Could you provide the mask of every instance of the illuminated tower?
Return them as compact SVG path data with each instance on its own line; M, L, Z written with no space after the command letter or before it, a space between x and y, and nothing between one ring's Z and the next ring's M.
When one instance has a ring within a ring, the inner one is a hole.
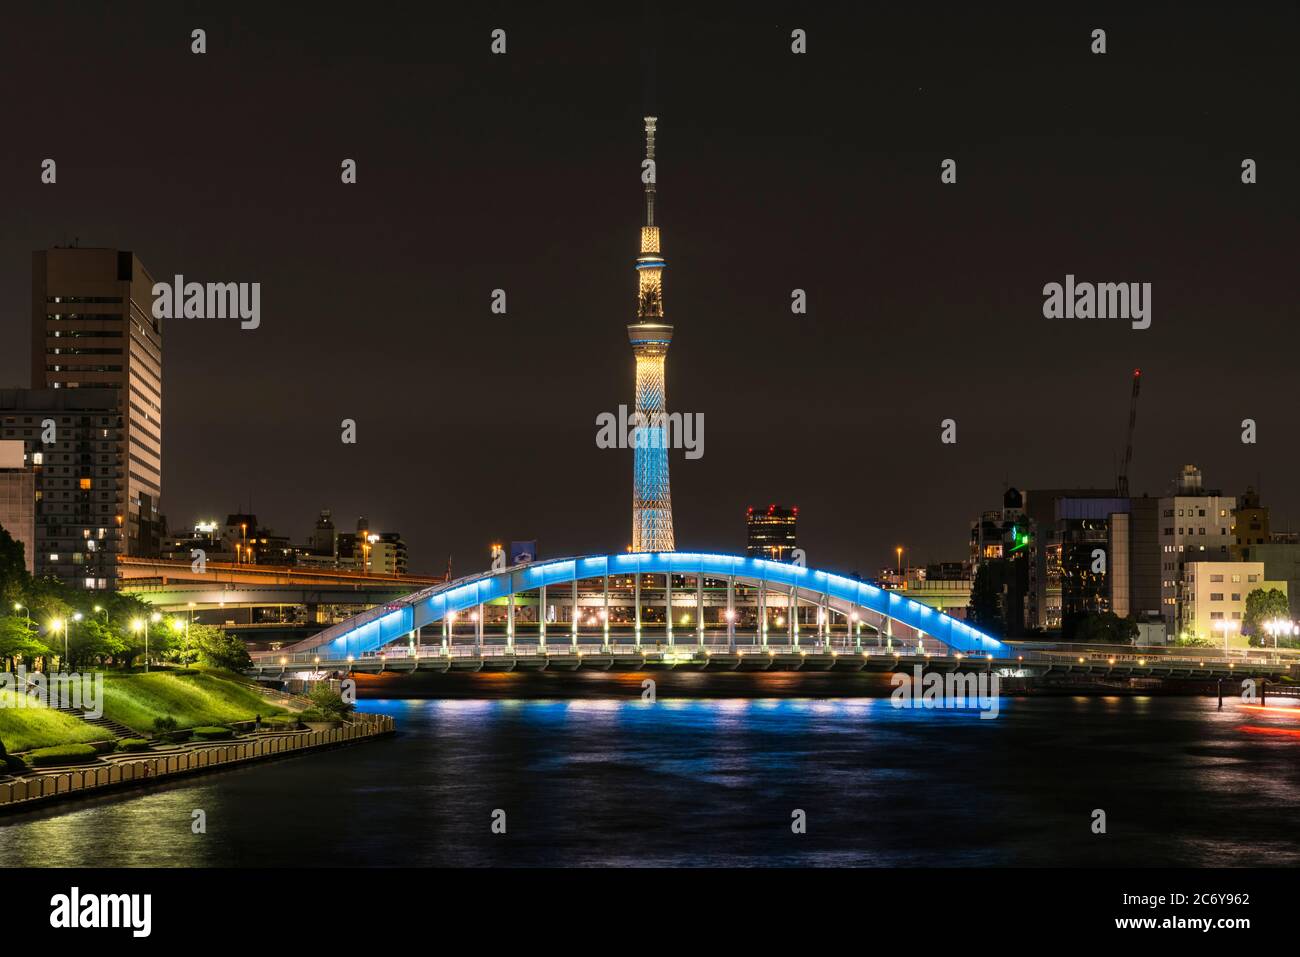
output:
M654 149L656 117L645 117L646 158L652 162L645 165L646 224L641 229L640 253L637 258L638 284L637 321L627 327L636 360L636 412L642 416L634 433L633 552L674 551L674 543L666 423L665 363L673 329L664 319L662 295L662 275L665 264L661 254L659 230L654 221L655 182Z

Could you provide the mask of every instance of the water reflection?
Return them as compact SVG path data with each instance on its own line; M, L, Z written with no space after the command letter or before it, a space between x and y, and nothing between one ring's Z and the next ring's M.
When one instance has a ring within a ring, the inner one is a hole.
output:
M665 700L629 700L389 700L361 702L365 709L394 715L403 731L396 739L221 773L120 798L68 805L60 811L0 818L0 861L7 865L203 866L344 865L893 865L1291 865L1300 862L1300 836L1287 824L1300 809L1299 738L1246 732L1247 727L1299 729L1298 715L1216 708L1213 699L1106 697L1005 700L997 720L980 720L976 711L895 710L882 698ZM1108 835L1097 838L1088 828L1094 807L1107 810ZM795 807L807 811L808 833L792 835L788 822ZM507 811L508 834L492 835L488 824L496 807ZM207 811L207 834L190 833L193 810Z

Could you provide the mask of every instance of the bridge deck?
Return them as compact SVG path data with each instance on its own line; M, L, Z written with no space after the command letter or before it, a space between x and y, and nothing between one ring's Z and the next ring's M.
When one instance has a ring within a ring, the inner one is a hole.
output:
M811 641L802 645L770 645L686 644L656 648L631 644L555 644L548 647L492 645L422 646L413 654L407 647L343 658L326 658L304 653L289 655L264 654L255 661L253 672L262 675L296 672L529 671L563 671L580 670L628 671L672 669L706 671L910 671L916 666L936 671L992 671L1004 676L1076 675L1103 678L1161 678L1193 680L1260 678L1280 679L1292 675L1292 665L1283 659L1260 656L1230 660L1165 654L1146 656L1127 648L1108 654L1079 654L1022 650L1013 658L950 654L921 654L901 649L840 647Z

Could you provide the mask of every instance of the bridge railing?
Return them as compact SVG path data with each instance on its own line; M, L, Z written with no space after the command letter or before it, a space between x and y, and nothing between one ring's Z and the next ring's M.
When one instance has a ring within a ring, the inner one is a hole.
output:
M417 660L501 658L514 657L641 656L649 660L684 659L706 655L835 655L921 659L932 658L947 662L969 662L971 667L1075 666L1197 669L1254 666L1290 667L1286 659L1260 653L1230 658L1183 654L1150 655L1127 646L1104 650L1014 648L1014 653L999 658L926 650L895 640L891 646L863 640L861 647L835 636L829 641L812 637L791 644L786 637L763 644L759 635L738 635L735 643L679 639L670 645L665 642L601 642L598 636L581 636L576 646L569 636L548 640L545 645L532 641L509 644L500 640L477 645L471 642L454 643L445 648L440 644L421 644L413 653L409 645L400 644L346 658L335 658L305 652L291 654L267 653L255 656L254 664L264 667L298 668L317 665L335 670L356 663L407 664Z
M1143 666L1165 664L1184 666L1264 665L1281 666L1296 665L1300 675L1300 663L1294 657L1275 655L1271 649L1232 649L1230 654L1224 654L1221 649L1216 653L1199 653L1210 649L1190 649L1181 648L1162 651L1156 649L1127 646L1115 646L1109 649L1092 647L1071 647L1063 645L1050 648L1029 650L1020 648L1016 653L1027 661L1069 663L1103 662L1113 664L1139 664Z
M644 656L651 658L700 654L719 655L795 654L878 655L913 655L915 647L903 648L897 641L893 649L865 645L859 648L839 642L802 641L797 645L783 641L764 644L756 640L747 642L739 639L733 649L728 643L680 641L670 644L605 643L583 640L575 646L568 641L548 641L545 646L534 643L490 643L479 646L471 644L454 644L445 649L439 645L423 645L413 654L407 645L343 658L331 658L310 653L265 653L254 656L254 664L262 667L318 665L334 668L341 664L383 662L404 663L416 660L550 656L558 658L582 655Z

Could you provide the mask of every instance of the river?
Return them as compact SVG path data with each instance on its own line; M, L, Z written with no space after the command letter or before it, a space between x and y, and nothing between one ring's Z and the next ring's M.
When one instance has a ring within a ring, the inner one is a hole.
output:
M982 721L974 711L899 710L887 698L661 699L654 705L637 700L364 700L362 709L394 715L401 733L391 739L253 766L37 812L0 817L0 862L8 866L544 865L667 866L857 865L862 866L1139 865L1293 866L1300 862L1300 736L1300 710L1243 711L1239 702L1187 697L1058 697L1003 699L998 717ZM206 833L192 834L193 811L206 814ZM1106 834L1093 834L1094 810L1105 811ZM804 812L806 833L791 832L795 811ZM491 832L496 810L504 811L505 834Z

